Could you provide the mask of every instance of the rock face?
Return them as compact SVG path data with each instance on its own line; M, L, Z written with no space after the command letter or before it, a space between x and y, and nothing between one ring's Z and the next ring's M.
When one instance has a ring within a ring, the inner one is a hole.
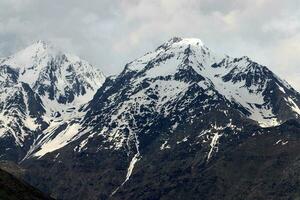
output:
M211 199L279 199L298 198L299 193L297 185L297 145L299 138L300 94L284 81L279 78L266 67L258 64L247 57L234 58L224 55L218 55L211 51L198 39L173 38L155 50L127 64L119 75L107 78L88 103L81 107L76 106L66 114L57 110L62 109L59 105L69 104L72 99L72 94L82 95L84 90L77 86L74 78L69 83L68 88L77 88L71 92L53 89L48 80L40 86L34 86L29 82L24 86L31 95L33 110L38 115L46 115L49 109L45 104L39 109L40 102L44 102L47 93L47 101L55 101L57 109L53 115L61 118L37 132L31 133L38 135L28 148L24 147L19 149L26 152L24 157L18 159L27 170L25 179L40 189L60 199ZM18 72L4 73L3 77L11 80L6 84L12 84L18 80ZM27 107L17 102L17 107ZM53 69L58 64L50 64ZM43 77L53 73L46 72ZM14 154L8 158L16 159ZM270 176L273 172L276 176Z

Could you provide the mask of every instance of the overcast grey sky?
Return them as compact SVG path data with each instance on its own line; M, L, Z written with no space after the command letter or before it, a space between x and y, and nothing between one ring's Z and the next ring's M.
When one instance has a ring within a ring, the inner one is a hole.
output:
M120 71L126 63L153 49L173 36L190 37L200 38L209 48L216 52L225 53L231 56L241 56L246 55L258 62L267 66L281 77L285 79L300 91L300 0L294 0L165 0L77 0L0 0L0 57L6 56L22 48L39 39L51 41L55 45L69 52L76 54L102 69L107 74L114 74Z

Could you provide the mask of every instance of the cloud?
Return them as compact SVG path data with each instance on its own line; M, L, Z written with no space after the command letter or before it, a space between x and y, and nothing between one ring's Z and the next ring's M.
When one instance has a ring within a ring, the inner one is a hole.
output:
M204 43L214 51L234 56L241 56L246 55L267 66L280 76L287 80L300 91L300 84L298 63L300 63L300 49L297 45L300 41L300 2L296 0L281 1L277 0L226 0L222 1L216 0L111 0L93 0L86 2L77 0L51 1L29 0L1 0L0 5L0 55L4 56L8 55L38 39L48 40L63 48L84 58L102 69L106 74L113 74L118 72L124 67L125 63L153 49L173 36L194 37L202 39Z

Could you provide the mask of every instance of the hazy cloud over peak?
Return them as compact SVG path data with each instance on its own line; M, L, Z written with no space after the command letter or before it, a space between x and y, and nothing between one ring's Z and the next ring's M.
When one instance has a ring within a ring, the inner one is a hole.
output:
M39 39L48 40L67 51L74 53L98 66L106 73L112 74L118 72L124 67L125 63L153 49L173 36L190 37L200 38L210 49L220 53L225 53L232 56L241 56L246 55L262 64L266 65L272 70L290 82L295 87L300 91L300 70L298 66L300 62L300 2L296 0L281 1L277 0L226 0L222 1L216 0L111 0L93 0L89 1L63 0L42 1L38 0L1 0L0 5L0 56L6 56L22 48Z

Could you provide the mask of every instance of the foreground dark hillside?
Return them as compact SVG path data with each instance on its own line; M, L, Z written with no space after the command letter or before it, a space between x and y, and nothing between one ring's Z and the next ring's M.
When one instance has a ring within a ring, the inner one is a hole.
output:
M28 184L21 181L16 178L12 175L0 169L0 199L3 200L48 200L53 199L45 195L41 192Z

